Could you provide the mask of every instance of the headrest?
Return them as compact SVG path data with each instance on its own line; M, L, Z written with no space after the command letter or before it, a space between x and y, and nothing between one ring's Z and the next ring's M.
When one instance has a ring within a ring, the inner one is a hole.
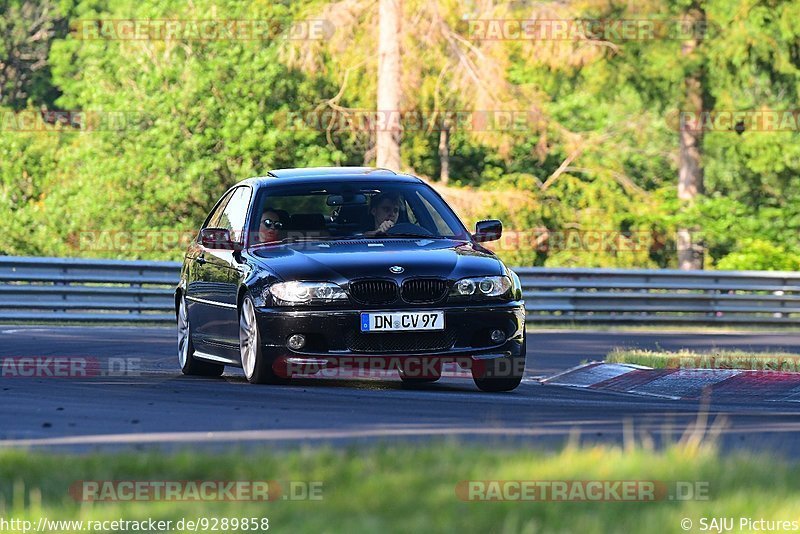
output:
M293 214L290 219L289 230L302 231L321 231L327 229L324 216L319 213L312 213L310 214Z

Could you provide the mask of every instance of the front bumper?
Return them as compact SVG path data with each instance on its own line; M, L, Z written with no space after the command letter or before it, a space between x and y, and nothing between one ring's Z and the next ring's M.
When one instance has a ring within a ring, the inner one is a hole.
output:
M264 353L271 358L284 357L314 359L333 359L345 356L445 356L449 357L466 356L478 359L525 356L521 354L524 337L525 311L521 301L502 304L418 307L397 309L368 309L371 312L424 311L445 311L445 327L443 331L429 332L360 333L360 313L368 310L352 309L315 309L303 310L280 308L257 308L256 313ZM285 345L292 334L303 334L308 342L302 350L291 350ZM501 328L506 334L506 340L498 344L491 341L490 331Z

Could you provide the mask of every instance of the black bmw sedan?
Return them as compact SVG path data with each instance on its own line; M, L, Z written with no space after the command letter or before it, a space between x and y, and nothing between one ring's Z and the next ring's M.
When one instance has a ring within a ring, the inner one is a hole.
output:
M420 179L384 169L351 168L276 169L264 177L247 179L230 188L215 205L186 253L175 297L178 332L178 358L184 375L220 376L225 365L240 366L250 383L277 383L323 370L374 367L397 369L403 382L421 383L439 380L443 365L455 362L483 391L507 391L518 387L524 372L526 348L522 293L518 277L480 243L500 238L503 224L496 220L480 221L471 235L442 198Z

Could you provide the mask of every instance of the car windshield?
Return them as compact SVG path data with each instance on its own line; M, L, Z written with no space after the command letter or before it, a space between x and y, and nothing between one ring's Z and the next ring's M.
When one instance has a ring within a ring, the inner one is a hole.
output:
M301 240L361 239L386 238L469 239L468 234L456 215L431 188L422 183L374 182L312 182L300 185L263 188L254 206L254 216L251 220L251 245Z

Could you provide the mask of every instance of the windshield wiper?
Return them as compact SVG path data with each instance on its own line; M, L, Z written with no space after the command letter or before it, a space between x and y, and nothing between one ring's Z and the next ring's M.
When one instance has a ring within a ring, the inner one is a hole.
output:
M349 241L365 239L386 239L399 238L422 239L434 239L438 240L445 239L456 239L453 237L435 235L426 235L411 233L401 233L385 234L381 234L368 236L364 235L340 236L295 237L288 237L281 240L267 242L254 244L249 248L258 248L266 246L282 245L286 244L312 242L341 241Z
M430 239L450 239L444 236L434 235L430 235L411 233L393 233L389 234L376 235L372 237L387 238L393 238L398 237L407 238Z
M275 245L289 244L301 242L318 241L322 241L329 240L329 237L289 237L282 239L273 241L258 243L251 245L251 248Z

